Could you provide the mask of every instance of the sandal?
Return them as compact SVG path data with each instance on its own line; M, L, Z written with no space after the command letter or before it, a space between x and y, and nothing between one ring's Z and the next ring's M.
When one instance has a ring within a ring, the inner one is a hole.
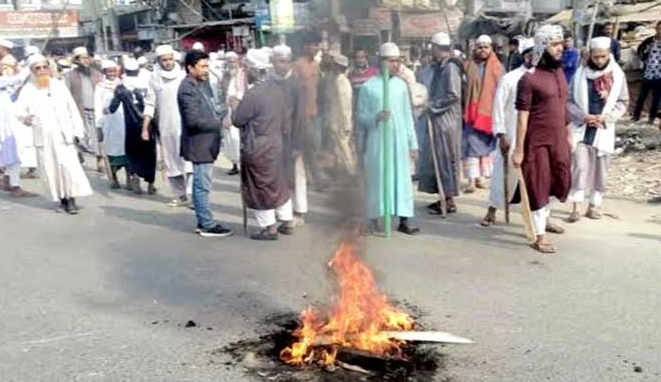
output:
M579 221L581 218L581 216L579 212L577 211L573 211L569 216L567 219L567 222L571 223L575 223Z
M590 219L594 220L598 220L602 219L602 213L598 210L595 208L593 208L588 210L585 216Z
M491 217L490 215L487 215L481 220L480 225L483 227L489 227L495 225L496 221L495 217Z
M552 254L556 253L556 249L555 246L550 243L544 243L536 242L532 244L531 243L531 247L537 251L544 254Z
M466 186L464 189L464 193L467 194L471 194L476 192L476 190L474 186Z
M565 229L558 225L549 221L547 221L546 228L546 232L556 234L563 234L565 233Z

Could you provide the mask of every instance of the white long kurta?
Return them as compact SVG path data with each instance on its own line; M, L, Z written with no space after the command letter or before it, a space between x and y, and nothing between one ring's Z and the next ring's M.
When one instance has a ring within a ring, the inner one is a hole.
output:
M145 101L145 109L144 114L153 118L157 112L157 118L163 159L165 164L166 172L167 177L175 177L184 175L193 171L192 164L184 160L180 153L181 145L181 136L182 132L181 121L177 100L177 94L179 86L186 75L184 71L176 68L171 72L163 73L162 69L155 70L149 82L147 94Z
M114 93L116 86L121 82L118 80L111 84L107 80L97 84L95 91L95 119L97 128L101 128L103 132L105 153L110 156L125 156L125 138L126 132L123 108L121 105L113 114L104 114L104 112L109 106L111 101L114 97Z
M74 138L83 139L85 128L77 107L73 98L63 82L52 78L49 89L37 89L32 82L27 83L22 90L15 105L16 115L20 120L24 120L30 116L34 117L32 128L37 149L41 177L53 201L58 201L63 198L69 198L86 196L92 194L92 189L78 159L77 151L74 145Z
M14 105L11 96L25 80L29 74L29 71L25 71L15 76L4 76L0 77L0 165L9 167L8 166L20 164L21 167L37 167L36 150L33 137L32 130L21 123L16 117L13 111Z
M240 148L241 142L239 129L234 126L230 126L225 132L226 134L223 140L222 153L231 161L238 164L240 161ZM239 70L236 76L229 81L226 97L227 106L232 106L230 100L234 99L241 101L246 90L245 87L245 75L243 70ZM229 121L231 121L232 115L232 108L229 107L227 117Z
M498 148L494 155L494 169L490 186L489 207L504 208L505 204L504 169L507 165L509 169L508 178L508 191L507 200L511 200L516 190L518 180L517 179L516 171L511 160L515 145L517 134L517 122L518 114L515 105L518 82L528 70L523 66L506 74L501 80L498 86L494 100L492 116L493 122L494 135L502 134L506 134L511 146L507 157L505 159Z

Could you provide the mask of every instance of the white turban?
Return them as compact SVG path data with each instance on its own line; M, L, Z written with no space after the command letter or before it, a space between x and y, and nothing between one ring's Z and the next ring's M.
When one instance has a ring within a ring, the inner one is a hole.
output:
M125 58L123 62L124 69L128 71L135 71L139 70L139 66L138 61L133 58Z
M591 40L589 45L590 49L595 49L606 50L611 48L611 38L607 37L596 37Z
M73 57L76 57L84 55L89 55L89 53L86 47L81 46L74 48L74 49L72 53Z
M447 33L443 32L440 32L433 35L432 39L432 43L435 45L442 46L452 46L450 37Z
M192 50L202 51L203 52L205 51L205 47L204 47L203 43L199 42L195 42L192 47Z
M161 56L174 54L174 51L171 45L161 45L156 48L155 52L157 57L161 57Z
M291 48L285 45L278 45L273 48L273 56L287 59L291 58L292 52Z
M101 64L101 69L104 70L108 69L117 68L118 66L114 61L110 60L103 60Z
M35 54L31 56L30 56L27 61L29 67L31 68L36 65L36 64L46 62L47 64L47 60L43 55L39 54Z
M487 35L482 35L478 37L475 43L477 44L475 45L492 45L493 42L491 38Z
M14 47L14 43L8 40L4 39L0 39L0 46L4 47L8 49L13 49Z
M261 70L265 70L271 67L269 55L267 51L263 49L249 49L246 55L245 60L246 65L251 68Z
M32 55L40 53L39 48L38 48L35 46L27 46L25 49L25 56L28 57Z
M563 30L561 26L557 25L544 25L535 32L534 39L535 44L533 54L533 58L532 62L533 66L537 66L543 55L546 49L551 43L556 42L563 42Z
M535 42L533 38L520 38L518 39L519 43L518 50L520 54L522 54L527 50L532 48L535 46Z
M384 58L401 57L401 53L399 48L395 43L391 42L387 42L380 47L379 53L379 57Z

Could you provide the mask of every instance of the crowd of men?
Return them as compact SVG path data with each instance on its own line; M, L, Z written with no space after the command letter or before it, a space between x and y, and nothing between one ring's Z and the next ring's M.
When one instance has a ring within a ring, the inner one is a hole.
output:
M513 39L508 59L497 56L490 36L479 36L473 43L467 60L446 33L434 34L429 52L411 52L411 67L403 65L404 54L394 42L381 45L375 66L366 50L355 51L352 65L346 56L321 49L319 40L308 36L297 61L287 45L248 50L244 55L222 51L207 53L200 42L184 55L167 45L157 46L152 60L140 54L112 59L94 59L85 47L73 49L71 65L42 56L36 48L26 49L26 60L18 63L11 55L12 42L0 39L0 162L4 177L2 186L16 197L32 196L20 187L21 168L28 168L27 176L41 176L60 212L78 214L76 199L93 193L82 165L86 153L96 158L97 171L107 172L111 188L143 194L143 181L149 194L155 194L156 171L160 168L167 179L172 207L187 207L195 210L197 233L205 237L227 237L233 232L215 220L210 208L214 164L221 153L233 163L229 175L240 175L242 203L251 210L258 228L250 237L256 240L275 240L304 224L308 208L308 183L321 191L333 185L364 186L363 232L380 232L385 211L399 218L397 231L413 236L421 230L414 224L414 190L438 195L438 201L428 206L429 214L455 214L458 195L489 188L487 212L480 224L486 228L496 223L498 212L527 196L537 237L532 248L547 254L556 250L546 233L564 233L564 229L549 219L551 199L573 202L569 223L585 217L598 220L614 148L616 122L628 113L629 95L626 78L619 64L619 43L607 35L590 40L583 58L560 26L546 25L536 31L534 37ZM645 63L643 82L633 120L639 120L647 94L654 93L649 120L653 124L661 99L661 22L657 23L657 35L641 44L639 52ZM125 183L120 182L119 171L125 171Z

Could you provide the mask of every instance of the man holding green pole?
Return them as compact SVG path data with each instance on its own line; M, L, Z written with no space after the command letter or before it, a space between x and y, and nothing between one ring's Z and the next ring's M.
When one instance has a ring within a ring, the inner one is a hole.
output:
M380 58L382 66L382 75L373 77L364 84L360 91L357 109L357 120L359 124L359 140L361 144L357 147L364 147L363 158L367 196L367 216L370 220L370 231L379 231L378 218L384 217L386 237L389 236L391 215L401 218L397 231L411 235L419 234L419 228L415 227L409 219L414 216L414 196L409 163L411 157L417 157L418 146L414 126L409 95L406 83L395 75L399 72L401 54L399 48L393 43L386 43L380 49Z

